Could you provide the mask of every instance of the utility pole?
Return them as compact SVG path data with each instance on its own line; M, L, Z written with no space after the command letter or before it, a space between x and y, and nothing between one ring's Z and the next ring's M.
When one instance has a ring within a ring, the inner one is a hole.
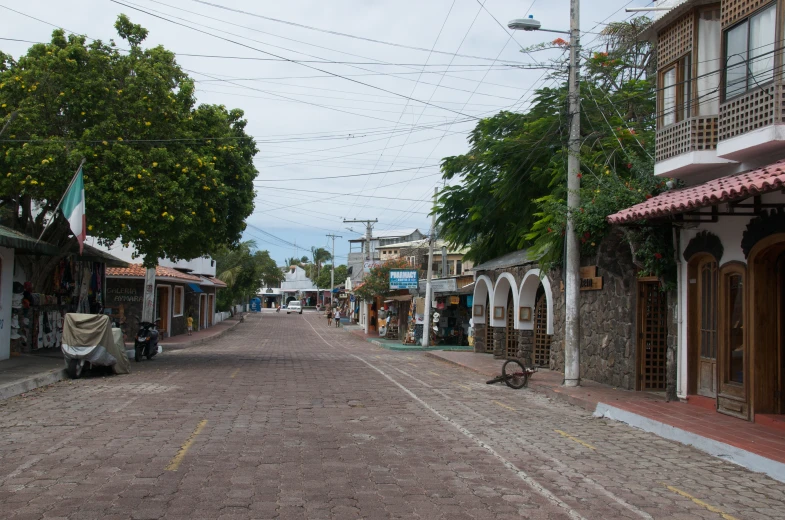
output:
M372 239L372 234L373 224L378 222L378 218L373 220L344 220L343 223L362 223L366 225L365 253L365 257L366 261L372 261L371 255L370 246Z
M568 214L566 234L565 285L565 368L564 385L568 387L580 386L580 246L575 229L573 214L580 209L580 99L579 70L580 30L579 0L570 0L570 57L569 80L569 113L570 127L567 178L567 198Z
M326 236L332 239L332 249L331 276L330 299L330 305L332 308L334 303L333 298L334 283L335 265L335 238L342 238L342 236L337 236L333 234L327 234Z
M568 193L567 198L567 226L565 236L566 245L564 272L565 276L565 368L564 385L569 387L580 386L580 253L579 244L572 215L580 209L580 100L579 73L580 29L579 0L570 0L570 39L569 88L569 110L568 117L570 124L568 147L567 182ZM508 24L509 28L515 30L567 33L567 31L543 29L540 22L536 20L531 15L527 18L511 20Z
M430 326L430 309L431 311L432 290L433 259L435 240L435 211L432 215L432 220L429 241L429 249L426 288L423 332L422 343L422 348L427 348L429 344ZM434 188L434 207L436 204L438 188Z

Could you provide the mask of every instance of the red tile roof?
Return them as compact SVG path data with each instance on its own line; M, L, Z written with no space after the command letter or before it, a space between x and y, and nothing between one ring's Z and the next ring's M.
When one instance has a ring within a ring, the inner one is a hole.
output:
M227 284L219 279L214 277L205 277L214 284L219 287L227 287Z
M107 267L106 274L109 277L145 277L146 270L142 264L129 264L129 266L124 268ZM196 276L190 275L168 267L156 266L156 277L181 279L185 282L201 282L200 278Z
M658 218L690 211L724 202L740 200L785 188L785 160L757 169L716 179L694 186L669 191L607 217L608 221L613 224L621 224L633 221Z

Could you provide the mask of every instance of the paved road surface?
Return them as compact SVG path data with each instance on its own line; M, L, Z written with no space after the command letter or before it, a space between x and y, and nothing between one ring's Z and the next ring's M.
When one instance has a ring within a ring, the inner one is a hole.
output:
M526 391L486 385L479 375L418 354L386 351L327 325L317 314L289 315L275 313L252 317L214 343L167 353L160 358L134 366L134 375L67 382L0 403L0 514L3 519L300 519L405 518L438 519L582 518L755 519L785 518L785 485L692 449L616 423L590 417L585 411Z

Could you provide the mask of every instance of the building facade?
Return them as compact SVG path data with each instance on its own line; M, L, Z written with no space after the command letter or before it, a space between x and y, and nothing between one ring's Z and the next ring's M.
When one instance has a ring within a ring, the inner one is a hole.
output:
M354 282L358 282L363 279L364 274L370 266L382 260L379 248L387 246L397 243L417 241L422 240L425 236L417 229L407 229L405 230L381 231L374 231L374 232L369 244L365 236L349 240L350 250L348 256L347 266L349 270L351 278Z
M785 81L782 74L785 2L760 0L682 1L655 21L648 35L657 45L658 107L655 174L679 180L678 187L609 217L610 222L626 226L642 220L672 226L677 249L678 291L676 335L678 362L677 387L679 397L705 402L720 412L748 420L773 420L785 414L785 207Z
M461 248L457 249L450 246L443 240L437 240L434 245L433 268L434 276L459 276L471 273L473 262L464 259L465 249ZM413 241L394 243L378 247L380 262L394 259L403 258L407 260L410 266L419 269L423 278L428 266L429 244L427 239ZM446 253L446 261L444 269L442 265Z

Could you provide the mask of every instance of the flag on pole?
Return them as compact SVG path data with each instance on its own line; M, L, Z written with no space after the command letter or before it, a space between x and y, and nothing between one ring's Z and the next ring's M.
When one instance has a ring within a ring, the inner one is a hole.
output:
M63 197L61 210L63 214L68 221L71 229L79 244L80 252L80 256L83 252L83 246L86 236L86 227L85 204L84 185L82 168L80 166L69 188Z

